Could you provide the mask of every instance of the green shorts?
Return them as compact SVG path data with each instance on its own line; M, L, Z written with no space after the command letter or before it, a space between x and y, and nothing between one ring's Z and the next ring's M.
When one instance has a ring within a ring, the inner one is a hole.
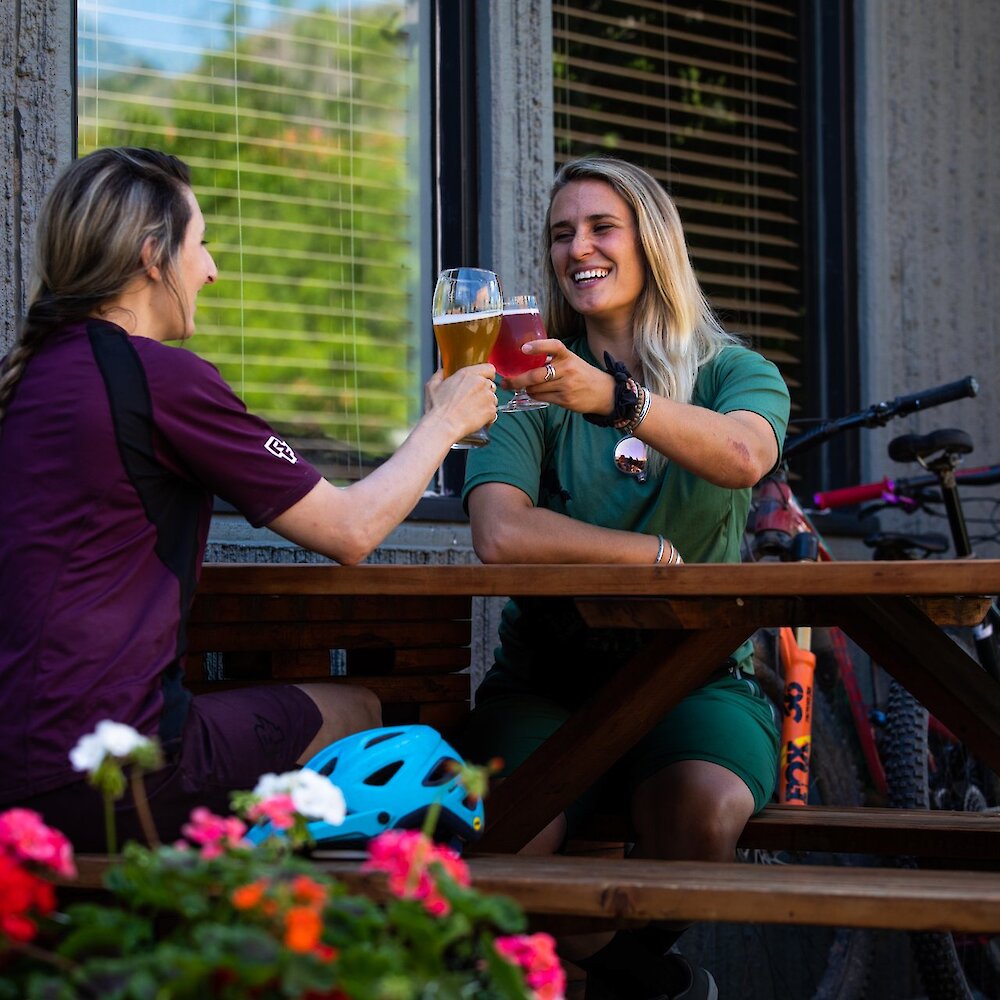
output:
M704 760L721 765L739 776L751 791L757 812L771 800L776 781L780 738L774 711L755 680L748 675L727 675L691 693L667 715L566 812L570 827L596 808L626 809L632 792L645 779L670 764L683 760ZM504 761L503 774L510 773L569 718L571 708L529 690L520 690L509 676L498 677L499 671L493 670L480 690L464 736L459 742L461 750L470 761L481 762L499 755Z

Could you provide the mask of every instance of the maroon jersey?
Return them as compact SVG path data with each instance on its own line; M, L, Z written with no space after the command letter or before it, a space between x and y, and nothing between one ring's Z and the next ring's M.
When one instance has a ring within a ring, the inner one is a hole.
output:
M103 718L126 723L169 746L180 735L189 697L181 685L186 620L200 571L215 494L231 503L256 527L270 522L309 492L321 477L263 422L249 412L212 365L187 351L127 333L112 323L92 320L54 334L28 362L0 429L0 805L79 779L67 760L70 749Z

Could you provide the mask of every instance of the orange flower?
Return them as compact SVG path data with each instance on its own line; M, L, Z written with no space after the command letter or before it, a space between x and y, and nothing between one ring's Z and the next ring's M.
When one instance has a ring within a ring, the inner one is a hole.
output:
M326 899L326 888L307 876L299 875L293 881L291 886L293 898L297 903L303 904L322 905Z
M267 887L267 883L263 880L259 880L253 883L238 887L233 892L231 898L235 908L241 910L251 909L259 905Z
M289 909L285 916L285 945L294 952L304 953L313 951L319 942L322 927L322 923L319 913L309 907L297 906Z

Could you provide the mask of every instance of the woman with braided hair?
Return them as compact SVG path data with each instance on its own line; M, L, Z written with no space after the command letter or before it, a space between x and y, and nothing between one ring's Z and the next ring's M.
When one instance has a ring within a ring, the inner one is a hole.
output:
M59 177L40 214L36 244L35 283L18 341L0 366L0 807L16 805L37 810L85 851L105 848L101 799L70 766L69 751L103 719L127 724L147 736L159 736L167 764L146 780L160 837L174 839L195 805L227 813L230 791L252 788L261 773L287 770L339 738L380 724L381 706L365 688L323 685L275 686L191 697L182 684L186 622L204 554L214 494L227 500L255 526L264 525L307 549L344 563L359 563L412 509L454 441L496 418L494 367L470 366L445 380L438 371L427 384L427 411L394 456L367 477L343 489L334 486L246 407L213 367L194 353L166 344L193 336L197 293L218 278L187 166L174 157L149 149L109 147L75 161ZM143 836L129 797L119 803L117 825L122 838Z
M521 562L658 564L667 568L686 562L738 562L752 486L777 465L789 411L788 391L776 367L721 328L692 270L678 212L662 186L647 172L614 157L569 161L555 177L542 236L546 329L552 339L533 342L522 350L539 356L539 367L503 382L552 405L497 422L490 445L469 456L464 491L476 552L485 563ZM709 684L688 696L611 771L603 787L594 789L525 849L537 852L556 851L576 816L604 794L625 792L618 805L631 812L637 835L634 857L728 860L748 818L770 800L776 775L778 733L768 705L751 675L750 643L732 653ZM495 664L479 688L466 753L476 760L499 754L511 771L646 640L639 631L587 629L569 601L513 597L503 612ZM588 969L588 997L710 997L717 994L709 974L666 952L682 929L657 926L636 934L619 934L597 952L595 940L563 942L561 952Z

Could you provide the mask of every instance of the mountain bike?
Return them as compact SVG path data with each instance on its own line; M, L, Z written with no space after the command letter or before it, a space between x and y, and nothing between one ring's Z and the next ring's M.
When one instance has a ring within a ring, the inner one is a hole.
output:
M877 559L926 558L950 553L959 558L973 558L975 539L970 538L960 488L990 486L1000 482L1000 465L961 470L958 465L972 450L972 439L962 430L949 428L922 435L906 435L891 440L888 455L896 462L917 463L927 471L922 475L867 484L814 496L816 504L828 509L869 500L861 512L903 511L911 515L919 511L946 518L950 535L880 532L865 539ZM891 680L886 701L883 753L887 778L888 805L903 808L928 808L967 811L1000 811L1000 778L976 758L897 681ZM914 958L930 999L947 998L995 997L1000 995L1000 937L915 932L910 937ZM951 630L955 640L971 646L983 669L1000 684L1000 612L994 599L982 621L970 630ZM991 497L990 532L978 540L997 536L997 513L1000 503ZM917 867L914 858L899 858L899 865Z
M681 943L682 951L712 967L722 995L750 998L784 996L817 1000L855 1000L865 995L875 943L875 932L854 928L787 928L759 925L708 925L691 929ZM816 656L816 680L812 694L812 741L808 803L852 806L884 803L887 790L875 723L863 694L860 675L846 637L837 629L812 629L812 649ZM971 377L917 393L901 396L822 423L785 442L782 466L755 487L743 549L744 561L832 560L831 552L789 484L789 464L806 451L852 428L876 427L918 411L977 394L977 384ZM766 629L754 635L756 678L780 715L784 700L784 682L780 666L778 629ZM853 855L754 851L741 853L744 860L756 863L874 864L876 860Z

